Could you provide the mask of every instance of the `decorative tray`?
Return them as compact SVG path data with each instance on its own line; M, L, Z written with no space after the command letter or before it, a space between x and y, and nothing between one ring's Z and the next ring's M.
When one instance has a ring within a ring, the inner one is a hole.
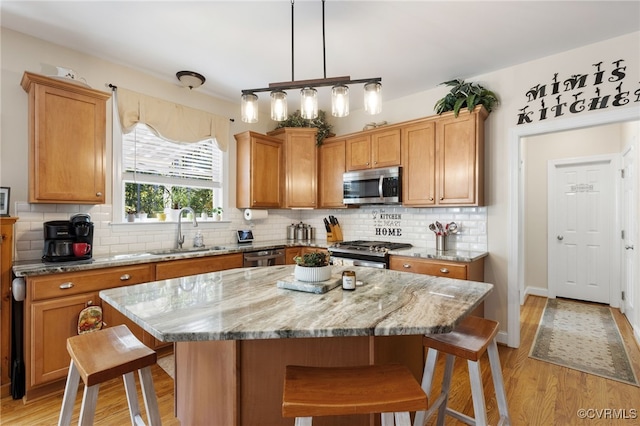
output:
M287 289L318 294L325 293L340 285L342 281L342 277L334 274L329 280L317 282L305 282L296 280L294 276L292 275L277 281L277 287Z

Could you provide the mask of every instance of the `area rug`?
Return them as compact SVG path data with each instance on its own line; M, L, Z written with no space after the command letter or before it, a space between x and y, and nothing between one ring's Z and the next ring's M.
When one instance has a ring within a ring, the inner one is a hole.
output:
M529 356L536 359L633 385L639 386L638 380L632 367L618 328L609 307L557 299L548 299Z
M174 354L162 357L157 360L157 364L173 379L175 378L175 374L174 371L175 367L174 360Z

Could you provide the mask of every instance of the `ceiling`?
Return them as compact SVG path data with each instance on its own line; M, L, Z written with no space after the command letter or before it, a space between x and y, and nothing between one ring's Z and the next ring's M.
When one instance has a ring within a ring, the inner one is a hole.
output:
M384 100L394 99L430 89L449 79L471 77L640 30L640 1L349 1L327 0L325 4L326 77L349 76L353 79L382 77ZM239 104L240 90L266 87L272 82L290 81L292 76L291 39L291 1L21 1L1 0L0 5L1 26L139 70L178 84L175 73L181 70L197 71L206 77L206 83L198 90ZM322 17L322 0L295 0L295 80L323 78ZM351 87L351 109L362 108L362 87ZM320 89L320 109L330 110L327 89ZM298 94L290 91L289 110L297 109L290 99L298 100ZM266 107L269 92L258 94ZM79 66L74 70L82 77L83 71Z

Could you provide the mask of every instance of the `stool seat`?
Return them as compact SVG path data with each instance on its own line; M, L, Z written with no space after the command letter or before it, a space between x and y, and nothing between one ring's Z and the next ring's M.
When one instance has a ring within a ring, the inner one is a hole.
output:
M406 412L406 419L409 420L409 411L426 410L428 398L412 374L404 365L373 365L349 367L324 367L286 366L283 395L282 412L284 417L310 418L316 416L363 414L378 413L395 413ZM298 424L311 424L310 419L308 423L295 423Z
M446 354L445 369L441 393L432 404L429 410L417 412L413 426L423 426L429 417L438 409L437 425L444 425L445 415L449 415L469 425L487 425L486 407L479 360L486 351L488 354L500 418L499 424L510 424L510 420L496 341L499 324L495 321L471 316L464 319L452 332L448 333L429 335L423 337L423 344L428 350L422 382L422 388L430 398L431 389L438 352ZM447 407L448 398L453 371L454 363L456 357L467 360L475 418L471 417Z
M423 345L430 348L468 360L474 361L478 361L497 334L499 327L498 322L482 318L474 317L467 317L450 333L427 335L423 337Z
M80 378L85 384L79 419L79 425L92 425L94 418L100 384L119 376L123 377L132 425L143 424L137 398L136 386L133 372L138 370L146 410L150 425L160 425L161 421L150 368L157 360L157 354L140 342L124 324L93 332L67 338L67 349L71 359L58 425L69 426Z
M125 325L106 328L97 332L89 333L71 337L67 339L67 350L74 361L81 378L87 387L107 381L133 371L155 364L157 360L156 352L141 343L130 331Z

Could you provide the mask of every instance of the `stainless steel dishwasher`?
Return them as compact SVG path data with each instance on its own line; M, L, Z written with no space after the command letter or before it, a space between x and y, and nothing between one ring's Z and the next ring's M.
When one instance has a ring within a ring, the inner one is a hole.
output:
M246 267L271 266L276 265L285 265L285 253L284 248L277 248L275 249L269 249L245 252L243 258L243 266Z

